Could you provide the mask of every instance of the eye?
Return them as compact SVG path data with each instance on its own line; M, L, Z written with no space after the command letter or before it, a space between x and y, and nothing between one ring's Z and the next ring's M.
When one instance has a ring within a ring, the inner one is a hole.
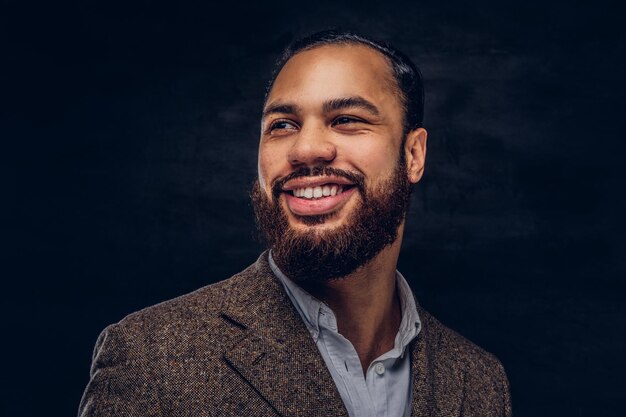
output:
M272 122L269 126L267 130L268 133L278 133L281 131L286 131L297 130L297 125L293 122L286 120L277 120Z
M363 123L365 122L361 119L349 116L340 116L333 120L332 124L333 126L340 125L344 125L358 123Z

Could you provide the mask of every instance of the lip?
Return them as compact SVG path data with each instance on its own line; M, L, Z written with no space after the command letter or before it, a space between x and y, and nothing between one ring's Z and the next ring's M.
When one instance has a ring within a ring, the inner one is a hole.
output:
M299 216L306 216L325 215L337 211L342 208L356 191L356 187L352 187L335 196L330 196L313 199L309 199L296 197L289 192L282 193L286 199L287 206L292 213ZM326 178L321 182L312 182L305 185L299 183L296 187L291 188L311 187L331 183L335 183L339 184L339 182L330 181ZM340 184L351 184L350 182L345 183L345 180ZM284 190L290 191L285 186Z

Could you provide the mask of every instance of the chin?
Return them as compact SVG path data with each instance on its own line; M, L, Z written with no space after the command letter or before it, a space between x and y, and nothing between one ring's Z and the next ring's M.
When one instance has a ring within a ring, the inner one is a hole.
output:
M290 221L289 225L294 231L302 233L323 233L327 231L331 231L341 227L343 222L337 219L326 218L327 214L323 216L307 216L298 217L297 220Z

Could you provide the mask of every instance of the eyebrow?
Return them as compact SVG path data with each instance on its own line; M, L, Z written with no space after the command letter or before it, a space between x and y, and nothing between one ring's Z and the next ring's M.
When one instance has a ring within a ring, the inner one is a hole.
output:
M322 107L324 113L328 113L349 108L361 108L376 116L380 115L378 108L371 102L359 96L355 96L351 97L345 97L332 99L324 102ZM297 114L301 113L301 107L291 103L278 102L270 104L263 112L262 116L263 119L272 114Z
M379 116L380 113L378 109L374 104L367 100L359 96L352 96L354 97L349 97L333 99L328 101L323 104L323 109L326 114L331 112L348 108L360 108L367 111L375 116Z
M282 113L283 114L299 114L301 111L297 105L289 103L284 103L278 102L269 105L262 113L262 119L264 119L268 116L272 114Z

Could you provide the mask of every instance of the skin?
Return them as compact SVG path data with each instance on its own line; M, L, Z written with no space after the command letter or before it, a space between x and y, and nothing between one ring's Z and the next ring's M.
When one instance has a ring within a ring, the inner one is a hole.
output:
M426 148L427 131L421 128L410 131L402 145L404 111L396 90L390 67L384 56L373 49L360 45L329 45L298 53L287 62L277 77L266 102L262 121L258 165L260 187L272 199L271 186L279 179L302 167L328 166L364 175L366 189L374 190L393 173L401 148L407 163L407 177L412 184L418 182L423 173ZM395 274L405 222L399 226L397 241L384 249L362 268L345 278L306 288L312 295L328 304L336 315L339 332L352 343L360 359L365 374L371 362L384 353L392 349L401 319L401 311L395 284ZM326 233L344 223L362 201L360 193L355 189L348 195L326 204L300 201L299 207L286 192L279 196L281 207L287 215L291 228L304 233ZM312 225L303 222L308 211L329 215L323 223ZM283 189L302 185L288 182ZM311 180L317 184L326 180L318 177Z

